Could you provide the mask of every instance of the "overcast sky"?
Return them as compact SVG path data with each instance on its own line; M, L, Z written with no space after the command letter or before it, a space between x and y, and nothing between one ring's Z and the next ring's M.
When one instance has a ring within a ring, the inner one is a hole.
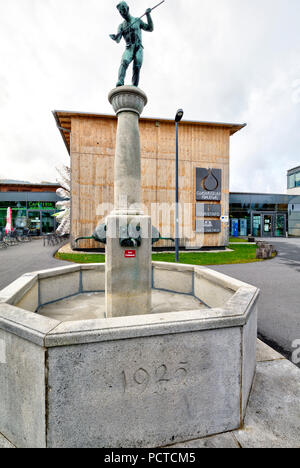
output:
M247 123L247 128L231 138L231 191L286 192L286 170L300 164L300 35L299 30L300 0L166 0L165 4L153 12L155 32L143 34L145 57L140 86L148 94L149 102L143 116L173 118L178 108L183 106L186 120L196 120ZM121 19L115 7L118 2L114 0L1 0L0 23L0 148L1 154L0 177L35 181L56 180L56 166L69 163L69 158L50 110L68 110L101 113L113 113L107 99L108 92L115 86L120 59L124 48L124 43L117 45L107 35L116 32ZM153 6L159 0L129 0L132 15L139 16L149 7Z

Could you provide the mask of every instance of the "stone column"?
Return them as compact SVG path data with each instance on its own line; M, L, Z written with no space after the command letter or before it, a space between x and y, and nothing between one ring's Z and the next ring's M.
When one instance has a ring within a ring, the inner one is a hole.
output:
M151 217L145 216L141 208L141 167L139 118L147 102L147 98L144 92L138 88L131 86L123 86L112 90L109 95L109 100L118 116L118 125L116 141L114 184L114 210L107 218L106 272L106 311L107 317L115 317L137 315L151 313L152 258ZM129 226L139 226L142 239L141 246L124 247L120 246L120 230L125 229Z

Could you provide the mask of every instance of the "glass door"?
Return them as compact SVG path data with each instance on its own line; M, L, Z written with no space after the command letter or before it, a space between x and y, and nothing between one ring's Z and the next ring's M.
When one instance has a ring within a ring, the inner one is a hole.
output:
M255 237L260 237L261 235L261 214L253 214L252 223L252 235Z
M45 234L53 233L55 229L55 219L53 215L54 214L54 210L52 213L52 211L46 212L48 211L42 211L42 233Z
M275 233L276 237L285 237L286 235L286 215L284 214L277 214L276 217L276 222Z
M263 237L273 237L273 231L274 219L274 215L272 214L264 214L263 216L262 214L263 220L262 229L262 233Z
M31 234L31 235L38 236L41 234L41 216L40 211L28 211L29 227Z

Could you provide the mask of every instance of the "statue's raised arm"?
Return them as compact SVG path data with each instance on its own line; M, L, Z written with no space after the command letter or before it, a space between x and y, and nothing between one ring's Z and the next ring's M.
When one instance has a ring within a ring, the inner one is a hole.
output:
M117 35L111 33L110 38L116 42L119 43L123 37L126 43L126 49L123 55L119 72L117 86L123 86L127 70L131 62L133 62L133 72L132 85L137 87L139 84L140 76L140 72L143 62L142 30L149 32L154 31L154 26L151 14L152 10L166 1L164 0L153 8L148 8L144 15L139 18L135 18L130 15L129 7L125 1L121 1L117 6L118 9L124 21L119 27ZM142 21L142 17L146 15L147 19L147 23Z
M154 25L152 20L151 13L152 9L150 8L146 10L146 13L148 24L144 23L140 18L140 25L141 29L142 29L149 32L153 32L154 30Z

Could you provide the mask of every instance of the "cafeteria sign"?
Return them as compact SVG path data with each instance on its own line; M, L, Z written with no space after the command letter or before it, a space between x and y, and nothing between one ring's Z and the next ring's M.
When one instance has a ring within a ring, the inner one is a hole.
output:
M55 209L55 204L51 202L28 202L28 209L35 210L51 210Z

